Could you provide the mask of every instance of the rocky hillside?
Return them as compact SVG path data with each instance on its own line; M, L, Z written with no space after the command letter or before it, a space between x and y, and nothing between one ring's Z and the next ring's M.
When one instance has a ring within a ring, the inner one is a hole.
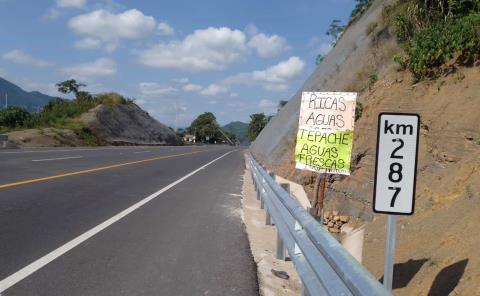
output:
M67 123L62 126L55 124L49 126L34 128L18 129L8 133L10 142L13 146L22 147L44 147L77 146L118 145L183 145L182 141L171 129L159 122L135 104L130 102L126 102L119 104L100 104L78 117L70 119Z
M104 143L112 145L181 145L182 141L173 131L150 116L149 114L133 103L122 104L111 106L100 105L92 109L88 112L82 115L81 119L84 125L98 138Z
M303 184L311 196L315 177L312 173L295 170L294 157L295 134L298 126L301 91L355 91L360 93L358 101L363 107L363 114L355 124L354 136L353 171L349 177L331 176L328 183L326 209L351 217L349 224L355 227L367 227L364 249L364 263L379 279L382 275L385 226L385 216L372 213L373 180L375 153L377 116L382 111L419 113L421 117L420 149L417 182L416 211L414 216L401 218L399 223L396 264L396 295L476 295L480 289L480 260L476 254L480 238L476 231L480 215L480 123L477 119L480 103L480 68L478 62L460 65L453 60L447 64L448 70L435 78L414 83L415 77L394 61L394 56L403 52L397 41L391 28L385 20L394 1L375 1L362 17L349 26L333 49L292 99L269 123L252 145L251 150L261 161L279 174Z

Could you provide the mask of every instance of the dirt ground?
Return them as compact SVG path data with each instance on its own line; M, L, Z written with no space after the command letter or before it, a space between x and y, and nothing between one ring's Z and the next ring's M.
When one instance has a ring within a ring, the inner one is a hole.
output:
M85 143L76 135L74 131L68 129L50 128L45 128L41 129L28 129L19 131L9 132L9 141L18 147L24 147L28 148L37 147L50 147L73 146L85 146Z
M415 212L414 216L402 217L398 221L394 295L480 295L480 235L477 229L480 222L480 123L478 119L480 108L480 66L465 68L460 66L454 73L432 81L427 81L412 85L410 73L393 71L382 76L372 89L361 94L359 100L364 106L362 118L356 123L351 177L332 176L329 181L326 206L328 210L334 209L345 215L360 219L366 227L363 262L372 273L380 279L383 273L386 217L372 213L373 176L374 170L377 114L383 111L419 112L421 119L420 143ZM278 174L304 185L311 198L315 176L311 173L294 170L293 151L291 157L283 166L269 167Z

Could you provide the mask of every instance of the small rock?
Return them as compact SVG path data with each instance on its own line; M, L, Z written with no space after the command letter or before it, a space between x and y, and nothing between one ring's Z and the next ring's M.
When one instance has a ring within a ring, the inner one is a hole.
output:
M338 211L334 210L333 212L333 216L338 216Z
M336 224L333 226L333 228L338 229L340 229L340 225Z
M333 233L340 233L340 229L333 228L329 228L329 231Z
M334 226L334 224L331 220L330 223L329 221L327 225L329 228Z
M349 220L349 216L340 216L340 221L345 222L343 223L347 223Z
M331 212L330 211L326 211L324 214L324 218L327 219L329 219L331 215Z
M288 276L287 272L273 269L271 269L272 274L282 279L288 280L289 278L289 274Z
M340 216L336 215L335 215L333 219L335 221L340 221Z
M336 221L335 224L336 225L341 226L344 224L340 221Z

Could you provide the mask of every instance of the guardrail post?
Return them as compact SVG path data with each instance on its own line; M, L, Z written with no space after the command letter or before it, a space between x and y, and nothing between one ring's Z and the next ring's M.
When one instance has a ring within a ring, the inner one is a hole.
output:
M266 206L265 209L265 225L272 225L271 220L271 216L269 212L268 206ZM269 173L270 177L275 180L275 174L272 172Z
M277 229L277 238L276 255L276 259L283 260L285 260L286 256L285 257L286 251L286 249L279 233ZM290 184L286 183L283 183L279 185L288 193L290 193Z
M266 198L262 195L260 195L260 208L263 209L265 208L264 202L264 198ZM263 188L265 185L266 181L263 177L262 179L262 193L265 193L265 189Z

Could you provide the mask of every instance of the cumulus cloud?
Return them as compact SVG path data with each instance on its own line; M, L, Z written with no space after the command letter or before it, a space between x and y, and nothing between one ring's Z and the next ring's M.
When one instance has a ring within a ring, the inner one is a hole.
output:
M277 109L277 103L267 99L262 99L259 103L259 107L262 109L265 114L271 114L276 113Z
M200 85L192 84L187 84L183 86L182 90L186 92L196 92L201 90L204 88Z
M161 68L167 68L185 71L217 71L226 69L229 66L242 60L247 53L246 37L243 32L225 27L217 28L211 27L206 29L198 30L187 36L182 40L173 41L166 43L160 43L146 50L139 52L138 56L139 62L148 67Z
M102 43L100 40L88 37L75 42L74 46L77 48L82 49L95 49L100 48L102 47Z
M86 5L87 4L87 0L57 0L56 3L57 6L63 8L84 8Z
M106 77L115 75L117 70L116 68L116 64L113 60L106 58L100 58L93 62L91 62L78 64L66 67L62 69L62 72L68 75L73 78L80 79L85 79L97 77Z
M200 92L201 95L206 96L215 96L222 95L228 93L229 89L225 86L217 84L210 84L209 86L201 91Z
M157 27L157 30L159 35L168 36L173 35L175 32L173 28L168 23L164 22L160 22Z
M233 84L256 85L262 85L266 90L273 91L284 91L288 89L288 85L291 80L299 76L303 71L305 67L305 62L299 58L294 56L285 61L279 63L264 70L258 70L250 72L237 74L224 80L224 83L228 85Z
M69 28L78 34L87 36L92 39L102 43L108 51L114 51L120 40L124 40L142 39L152 34L155 30L156 20L151 16L147 16L137 9L132 9L116 14L103 9L99 9L86 14L80 15L72 18L68 24Z
M143 97L159 97L177 92L177 89L173 87L169 86L164 86L154 82L141 82L139 85L140 91Z
M47 19L54 19L60 16L65 9L73 9L71 8L81 9L85 8L87 4L87 0L56 0L55 5L55 6L49 9L44 16Z
M23 51L16 49L6 53L3 55L3 59L4 59L17 64L21 64L28 65L36 67L45 67L50 66L53 64L51 63L41 59L36 58L29 54Z
M262 33L253 36L249 42L248 41L248 46L254 49L260 57L267 58L274 57L285 51L289 49L286 39L277 35L268 36Z
M181 77L183 78L176 78L172 79L172 81L177 83L184 84L189 83L189 78L185 77Z

